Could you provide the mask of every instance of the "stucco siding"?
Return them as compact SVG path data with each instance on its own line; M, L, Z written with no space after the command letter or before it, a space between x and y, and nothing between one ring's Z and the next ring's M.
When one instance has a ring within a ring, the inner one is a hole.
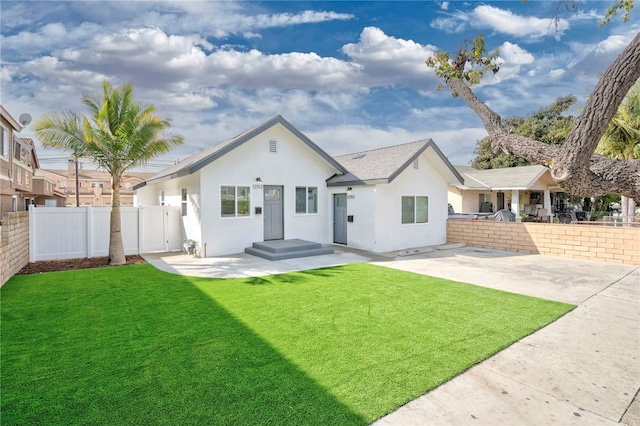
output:
M404 170L391 184L377 185L376 190L377 195L375 207L377 211L375 231L376 237L375 252L383 252L432 245L444 244L446 240L447 194L447 181L438 173L425 155L420 155L419 160L419 168L415 169L411 166ZM401 196L429 196L428 223L402 224L402 209Z
M346 191L346 187L342 188L333 188L333 193L347 193L347 215L353 216L353 222L347 222L347 246L359 249L374 251L376 246L376 233L374 232L377 214L376 209L377 190L375 185L369 186L353 186L351 191ZM331 228L331 235L333 238L333 228ZM330 201L333 203L333 196Z
M181 229L182 239L192 239L197 241L201 241L201 220L200 201L201 197L200 182L200 172L194 174L156 184L151 184L138 189L136 193L137 195L137 206L156 206L160 205L160 192L164 190L164 204L171 206L181 207L182 194L181 189L186 187L187 191L187 216L181 216Z
M337 171L315 152L299 140L281 125L277 124L200 170L203 193L201 199L202 219L202 246L206 245L206 256L212 256L239 253L254 242L264 240L264 213L256 214L255 207L263 207L264 185L283 186L284 218L284 239L300 238L322 243L330 243L331 230L327 218L331 213L330 199L325 181ZM222 185L250 187L250 211L248 217L228 218L221 217L220 189ZM295 189L297 185L318 188L318 213L310 214L295 214ZM277 142L277 153L269 152L269 144L272 140Z

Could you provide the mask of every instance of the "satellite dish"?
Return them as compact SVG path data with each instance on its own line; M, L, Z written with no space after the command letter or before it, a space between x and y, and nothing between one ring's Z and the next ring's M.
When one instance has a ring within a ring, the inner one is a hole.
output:
M28 125L31 122L32 118L28 113L22 113L19 118L19 122L24 126Z

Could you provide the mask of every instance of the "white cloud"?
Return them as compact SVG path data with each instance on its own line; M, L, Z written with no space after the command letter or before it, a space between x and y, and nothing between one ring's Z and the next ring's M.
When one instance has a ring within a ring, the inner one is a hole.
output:
M304 132L310 138L331 155L341 155L425 139L432 139L454 165L467 165L475 157L473 153L477 140L481 139L487 135L486 130L482 128L474 128L454 129L446 131L431 131L427 128L417 131L410 131L405 128L395 127L384 129L377 128L371 125L360 125L344 124Z
M481 82L480 87L488 85L493 85L508 80L519 77L524 67L528 65L533 64L535 60L533 55L518 45L506 41L499 48L499 57L496 59L500 70L496 73L487 72Z
M443 31L447 33L452 34L460 33L467 29L469 24L470 16L469 14L462 12L458 12L456 13L439 17L431 21L430 26L435 29Z
M563 76L566 72L564 69L554 69L549 71L549 75L551 78L555 78Z
M574 44L572 49L580 59L570 65L570 70L578 73L595 77L599 74L605 71L607 67L611 64L630 42L637 33L637 28L624 34L612 35L598 43L591 46L579 44Z
M163 28L171 28L174 33L180 34L197 32L218 38L224 38L232 35L255 34L260 30L287 27L296 25L313 24L338 20L349 20L354 19L353 15L328 11L321 11L307 10L294 13L260 13L260 6L249 3L219 2L173 2L171 10L160 13L154 11L148 12L149 8L145 7L138 13L131 16L135 16L128 25L133 26L157 26Z
M533 55L516 44L511 43L507 41L502 44L499 48L499 52L500 56L504 60L506 64L521 65L530 64L534 62L534 58Z
M441 3L440 6L442 10L448 10L449 6L449 2L447 1L445 1Z
M552 35L558 38L569 29L569 22L564 19L556 20L547 18L543 19L532 16L521 16L507 10L488 5L479 5L469 12L460 11L434 19L431 23L431 27L450 33L459 33L471 27L478 29L490 29L498 33L506 34L518 37L539 38Z
M528 36L533 37L544 37L553 32L558 37L564 33L569 27L569 23L564 19L558 19L555 23L553 19L542 19L535 17L526 17L514 14L510 11L487 5L481 5L474 9L473 14L476 19L471 21L473 25L484 28L490 28L497 32L522 37Z
M386 35L381 29L374 27L365 27L362 32L358 43L354 43L343 46L342 51L356 63L362 66L362 73L370 85L384 85L403 84L415 87L424 87L432 72L424 63L426 59L438 50L432 45L422 45L411 40L406 40Z

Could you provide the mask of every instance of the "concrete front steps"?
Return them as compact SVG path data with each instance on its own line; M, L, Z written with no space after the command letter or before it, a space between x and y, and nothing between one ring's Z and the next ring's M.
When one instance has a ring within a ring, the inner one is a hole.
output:
M328 254L333 254L334 250L326 247L322 247L321 244L299 239L290 239L288 240L277 240L258 242L254 242L252 246L245 249L246 253L273 261L293 258L297 258Z

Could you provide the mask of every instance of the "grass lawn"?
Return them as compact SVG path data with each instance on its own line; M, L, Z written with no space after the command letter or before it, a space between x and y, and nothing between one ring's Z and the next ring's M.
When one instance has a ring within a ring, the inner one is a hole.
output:
M278 424L363 425L383 416L571 310L573 306L366 264L355 264L259 278L235 279L208 279L171 275L146 265L15 276L1 290L0 345L1 424L202 424L231 425Z

